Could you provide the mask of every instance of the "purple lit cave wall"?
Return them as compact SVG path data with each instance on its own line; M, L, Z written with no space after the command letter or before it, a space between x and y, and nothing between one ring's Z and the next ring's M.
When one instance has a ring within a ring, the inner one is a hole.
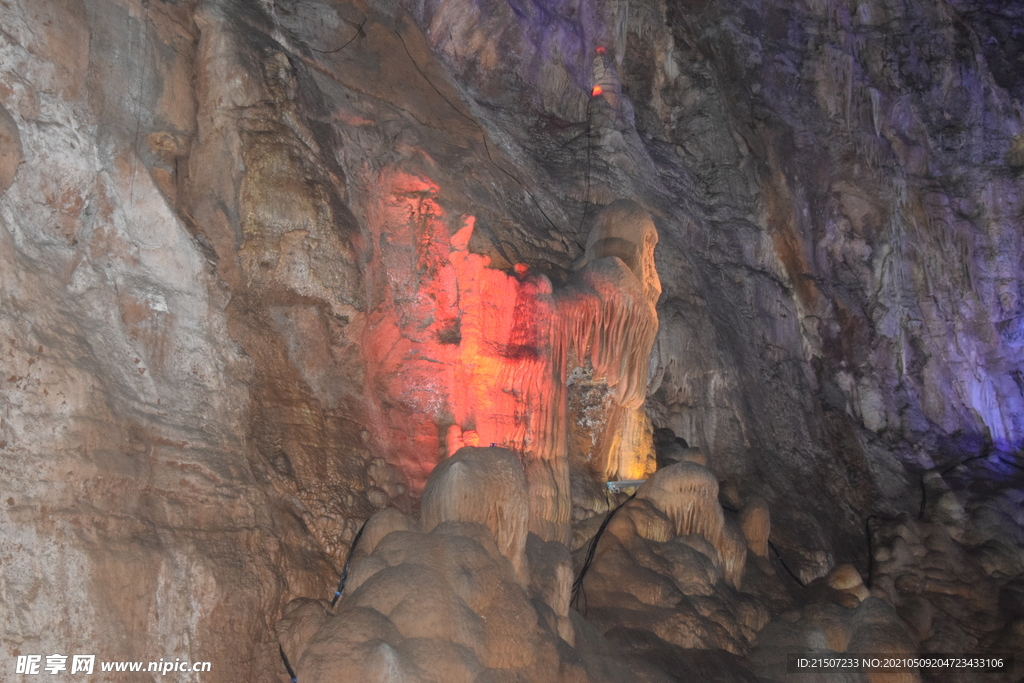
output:
M62 675L73 681L72 656L93 655L96 680L156 680L149 662L188 662L165 675L192 682L702 682L1024 682L1024 3L984 0L0 0L0 681ZM974 655L988 670L913 665L897 671L789 672L792 657Z

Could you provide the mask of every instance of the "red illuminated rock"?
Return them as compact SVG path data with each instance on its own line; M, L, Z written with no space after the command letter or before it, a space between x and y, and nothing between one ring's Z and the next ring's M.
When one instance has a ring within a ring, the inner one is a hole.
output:
M599 475L641 477L654 468L649 425L640 408L646 395L647 364L657 329L656 301L661 289L652 257L658 234L647 212L634 202L615 202L597 217L580 270L565 289L554 291L548 278L521 265L511 274L490 267L490 258L469 251L474 218L450 219L437 200L438 187L422 176L396 170L383 173L367 219L376 248L370 268L376 306L368 313L363 346L367 370L367 393L379 445L407 475L415 492L440 458L466 445L496 444L523 455L532 499L531 529L546 539L568 540L569 496L567 456L566 377L570 355L587 359L595 376L612 391L603 432L589 457L600 461Z

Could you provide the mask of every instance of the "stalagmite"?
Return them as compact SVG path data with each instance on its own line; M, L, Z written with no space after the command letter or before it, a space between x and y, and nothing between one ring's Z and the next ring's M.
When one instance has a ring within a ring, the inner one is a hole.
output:
M714 544L721 536L724 523L724 515L718 500L718 482L712 471L693 463L683 462L659 471L642 485L637 493L637 498L649 500L673 521L676 536L695 534L702 536Z
M501 448L478 448L466 447L438 465L428 482L424 492L421 509L421 521L424 531L428 532L443 522L452 521L482 523L490 529L501 553L510 560L517 574L524 575L524 556L529 514L526 479L519 461L512 452Z
M716 545L722 560L724 578L735 588L740 589L747 556L747 543L740 529L731 522L727 522L722 528L721 538Z
M672 522L648 500L636 499L626 504L621 512L622 518L630 521L636 534L646 539L659 542L667 542L675 536Z
M328 683L332 681L436 681L471 683L489 680L552 680L550 672L559 670L566 648L576 641L576 627L570 617L571 561L567 547L526 533L527 502L525 477L516 455L505 449L465 447L436 467L425 487L419 522L391 509L376 513L367 524L352 567L350 583L333 613L324 601L301 600L290 603L277 627L280 643L302 683Z
M755 498L747 504L742 513L740 523L742 531L751 552L760 557L767 558L769 549L768 544L770 533L770 513L766 502L759 498Z
M281 618L276 625L276 632L282 648L291 661L297 662L305 645L317 632L328 618L329 612L329 603L325 600L316 600L305 598L299 598L289 603L285 608Z
M570 604L573 575L572 561L567 546L558 542L546 542L534 534L528 534L526 549L530 573L529 590L532 598L549 608L554 623L550 625L553 631L569 644L574 644L575 632L570 620Z
M731 523L727 524L718 496L719 485L714 473L702 466L692 462L682 462L660 470L643 484L637 492L637 499L648 501L669 518L673 525L674 536L698 535L713 546L720 560L724 576L729 583L739 588L746 562L747 542L743 533Z
M416 521L393 508L386 508L375 513L366 523L356 549L359 555L370 555L381 540L394 531L411 531L417 528Z
M852 633L846 650L850 652L868 652L897 657L912 656L917 650L897 614L890 605L878 598L869 597L863 601L854 614ZM894 672L869 671L866 675L867 683L919 683L921 679L917 669Z
M842 564L832 569L825 578L827 585L832 589L848 593L856 597L858 602L865 600L870 596L870 592L864 584L860 574L855 567L849 564Z

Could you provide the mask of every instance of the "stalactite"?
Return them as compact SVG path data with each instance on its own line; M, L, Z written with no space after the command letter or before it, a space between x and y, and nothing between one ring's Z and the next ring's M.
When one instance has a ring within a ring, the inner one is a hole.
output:
M595 376L607 385L611 399L605 433L596 447L604 454L599 474L640 479L654 469L650 426L641 410L646 397L648 361L658 327L655 305L661 290L653 259L658 234L648 214L637 204L623 200L606 207L595 220L580 269L566 288L555 292L548 278L519 263L512 273L491 268L489 257L468 251L475 220L468 216L450 237L443 209L433 197L438 189L426 179L396 172L382 175L379 204L367 211L373 241L381 249L375 257L375 280L383 287L366 329L368 380L381 425L379 442L409 478L414 495L441 453L453 454L467 445L494 444L518 453L528 474L533 530L547 540L569 541L569 502L566 381L569 357L589 358Z
M874 130L877 137L881 135L880 119L881 117L881 100L882 96L881 91L872 87L867 89L870 97L871 109L871 113Z
M658 327L655 304L662 290L653 259L657 232L648 214L639 205L625 199L607 206L596 219L588 238L580 269L567 287L556 294L560 324L553 341L553 358L558 365L557 374L564 384L570 354L577 359L589 358L595 380L603 380L613 393L613 404L604 417L608 426L589 458L608 478L640 479L653 471L653 445L646 419L639 412L646 397L648 364Z
M664 10L659 6L656 0L633 0L629 3L628 12L628 29L642 39L649 39L657 28L664 25Z

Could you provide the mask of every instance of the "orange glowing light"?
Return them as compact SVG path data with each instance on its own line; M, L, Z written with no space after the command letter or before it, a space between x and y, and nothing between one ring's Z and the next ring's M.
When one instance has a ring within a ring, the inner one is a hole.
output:
M592 90L592 97L596 97L602 95L603 91L603 88L599 85L595 85Z
M549 458L564 451L563 439L547 424L564 422L564 409L550 352L551 322L557 318L549 280L523 264L516 264L511 273L489 267L490 258L468 250L475 223L473 216L449 217L436 199L437 185L416 175L395 171L382 174L379 197L367 214L374 245L380 244L372 265L381 281L380 303L369 315L363 332L368 408L379 449L389 454L406 475L412 495L417 494L437 460L439 448L451 453L464 446L495 443L530 457ZM439 434L438 425L441 415L450 427Z
M418 175L392 170L381 174L376 195L365 213L374 248L370 265L377 304L366 315L362 330L367 412L375 447L404 472L411 496L418 496L441 451L451 454L462 447L493 443L514 450L527 461L542 460L564 463L568 453L565 376L569 356L589 356L596 376L605 379L623 410L641 417L646 388L647 360L657 327L657 317L644 283L620 260L598 259L582 279L555 292L548 277L523 263L513 265L513 273L490 266L490 258L468 249L476 222L472 216L449 216L437 198L438 185ZM630 459L613 461L619 478L642 479L650 456L640 452ZM631 444L644 426L638 419L623 423L622 434L601 453L616 453L622 438ZM594 86L593 96L602 95L602 86ZM650 250L653 273L653 242Z

